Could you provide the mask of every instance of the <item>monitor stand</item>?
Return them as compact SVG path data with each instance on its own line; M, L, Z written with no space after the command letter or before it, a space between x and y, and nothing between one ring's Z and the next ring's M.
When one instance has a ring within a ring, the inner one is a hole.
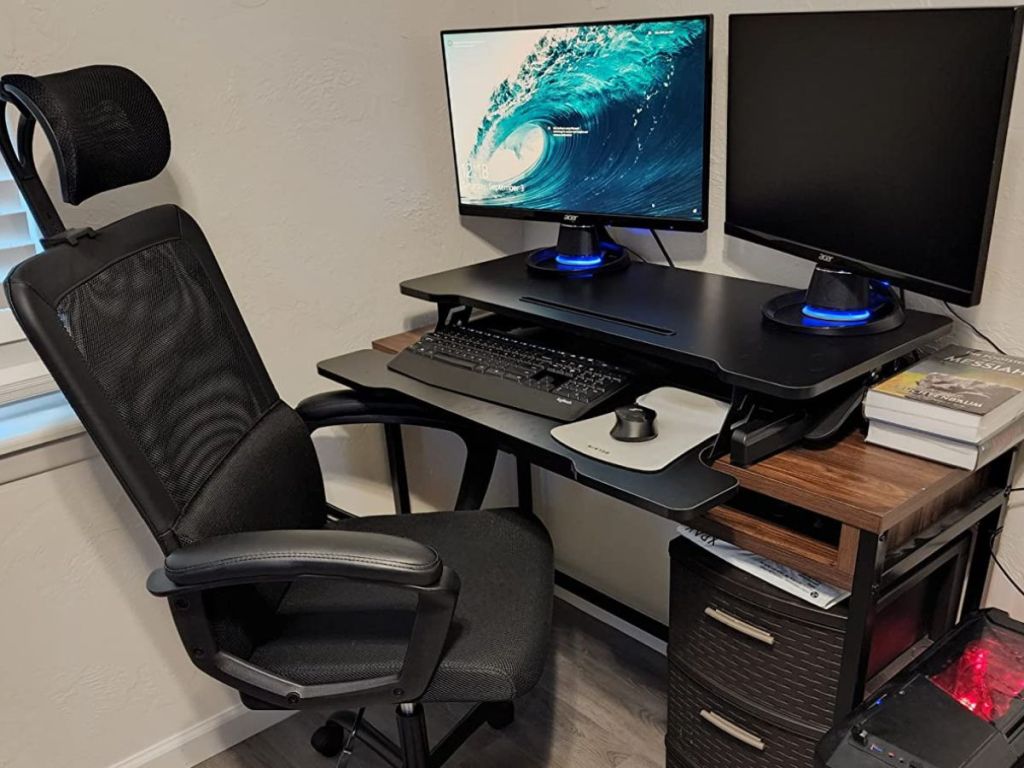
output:
M905 317L901 301L894 290L887 282L870 278L843 270L819 265L814 272L807 290L783 294L763 304L762 313L769 321L796 332L819 335L842 336L877 334L892 330L902 325Z
M630 260L626 249L615 242L603 225L587 225L561 224L556 246L537 250L530 253L527 258L528 269L533 273L566 277L587 277L619 271L629 266Z

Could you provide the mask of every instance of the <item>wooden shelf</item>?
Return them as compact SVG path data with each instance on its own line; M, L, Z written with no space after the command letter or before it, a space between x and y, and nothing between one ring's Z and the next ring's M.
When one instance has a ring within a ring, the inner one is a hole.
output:
M868 444L859 432L854 432L833 446L820 448L797 445L749 467L735 467L727 457L717 460L715 467L736 477L743 487L795 505L864 530L881 533L892 529L924 507L940 499L964 482L971 473Z
M432 326L426 326L374 340L372 343L372 348L378 351L396 354L411 345L421 337L432 329Z
M857 544L857 536L841 536L837 546L821 541L729 506L720 506L713 509L691 525L696 528L742 548L798 570L812 577L841 588L850 589L852 585L854 557Z

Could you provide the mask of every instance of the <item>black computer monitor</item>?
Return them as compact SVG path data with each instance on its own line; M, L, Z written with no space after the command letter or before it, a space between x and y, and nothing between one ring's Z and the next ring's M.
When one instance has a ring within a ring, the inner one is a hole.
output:
M902 315L891 286L899 286L967 306L980 301L1021 36L1021 10L1008 8L734 15L729 19L729 68L726 233L818 262L807 300L795 295L766 307L766 315L800 330L873 332L897 325Z
M559 222L564 225L550 265L557 268L590 269L609 258L600 252L606 225L698 231L707 229L711 46L711 17L698 17L442 32L442 38L460 213Z

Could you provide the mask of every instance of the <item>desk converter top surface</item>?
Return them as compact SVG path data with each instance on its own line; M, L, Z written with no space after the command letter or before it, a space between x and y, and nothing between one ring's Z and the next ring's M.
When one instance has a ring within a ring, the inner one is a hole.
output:
M522 255L515 255L402 282L402 293L431 302L470 306L566 330L672 362L714 371L724 383L769 395L796 400L814 398L902 356L948 332L952 321L947 317L910 310L902 327L880 334L837 338L793 333L762 320L762 304L791 288L721 275L634 262L626 271L587 279L555 279L528 273Z

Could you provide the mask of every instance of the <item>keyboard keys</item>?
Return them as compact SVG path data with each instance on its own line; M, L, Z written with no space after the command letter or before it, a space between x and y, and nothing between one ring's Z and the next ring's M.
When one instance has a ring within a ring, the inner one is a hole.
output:
M462 326L436 330L424 336L407 350L409 354L424 361L427 368L417 367L416 378L526 410L569 420L582 416L590 407L622 389L631 379L631 373L603 361L499 333ZM451 371L464 371L456 385L449 376L430 368L434 364ZM501 387L509 388L503 396L489 391L486 381L498 381Z

